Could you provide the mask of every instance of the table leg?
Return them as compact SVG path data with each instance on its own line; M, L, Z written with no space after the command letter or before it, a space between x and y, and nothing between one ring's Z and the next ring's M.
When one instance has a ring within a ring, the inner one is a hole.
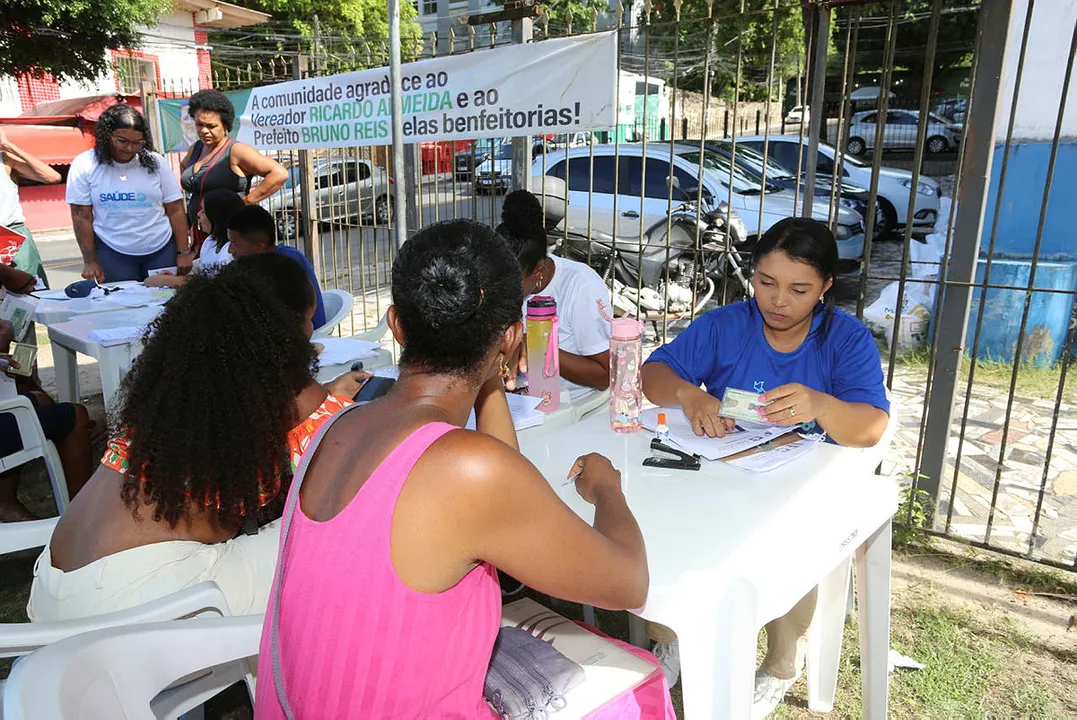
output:
M103 401L107 412L113 398L118 391L123 378L129 369L135 354L135 345L126 344L101 349L98 359L102 388Z
M711 720L717 718L733 720L748 720L751 716L754 693L754 678L759 630L756 620L748 610L755 605L727 595L717 608L710 606L707 617L686 618L686 622L671 626L678 636L681 664L684 717L688 720Z
M859 613L863 705L863 719L868 720L886 720L888 705L888 660L890 637L891 528L890 519L856 550L856 572Z
M53 341L51 344L53 355L57 396L60 402L70 402L75 403L79 402L77 356L74 351L60 345Z
M833 710L841 653L851 566L851 560L846 558L824 578L818 587L818 600L808 639L807 671L808 675L808 706L814 712L828 713Z

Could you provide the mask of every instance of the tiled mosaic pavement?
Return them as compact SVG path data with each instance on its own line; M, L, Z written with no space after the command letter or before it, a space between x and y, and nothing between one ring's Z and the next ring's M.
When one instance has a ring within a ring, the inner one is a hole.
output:
M1072 565L1077 554L1077 407L1067 402L1061 405L1054 445L1044 484L1044 470L1054 402L1015 396L1004 457L999 475L999 458L1007 400L1006 390L975 386L970 404L948 533L972 540L985 541L996 477L1000 480L989 542L994 546L1026 553L1035 524L1033 556ZM899 429L882 470L889 474L911 473L917 452L926 383L926 371L898 367L891 392L900 405ZM935 529L945 530L955 480L953 462L959 448L960 413L964 400L962 387L948 449L948 471ZM1038 525L1035 518L1042 485L1044 489Z

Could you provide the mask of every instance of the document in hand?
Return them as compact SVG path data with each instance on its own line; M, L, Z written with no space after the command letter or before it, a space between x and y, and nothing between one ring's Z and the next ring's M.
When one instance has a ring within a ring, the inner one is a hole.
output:
M659 412L665 413L671 441L685 451L699 455L708 460L719 460L755 447L790 432L791 428L760 423L737 421L736 428L721 438L713 438L695 435L691 425L680 408L649 408L642 413L642 424L646 429L653 430L657 427L657 416Z
M14 331L14 338L16 342L22 342L26 336L30 325L33 319L38 300L30 295L20 295L10 292L0 291L0 318L6 320L12 324Z
M660 671L657 667L619 647L605 638L595 634L527 597L504 606L502 610L501 627L521 627L536 637L550 642L557 651L584 668L585 680L572 688L564 695L568 705L555 716L559 718L582 718L626 691L634 689L643 683L653 674Z
M315 338L314 343L322 346L319 352L319 364L324 367L334 365L345 364L362 359L376 356L382 344L353 338L343 338L329 337L327 338Z

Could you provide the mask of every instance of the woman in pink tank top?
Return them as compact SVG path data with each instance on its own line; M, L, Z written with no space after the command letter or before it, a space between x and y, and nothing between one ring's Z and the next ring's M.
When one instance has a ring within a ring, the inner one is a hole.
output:
M640 607L646 599L648 576L643 540L621 490L619 473L600 455L585 455L569 470L582 496L595 505L595 527L588 526L557 497L547 480L519 453L499 371L521 340L522 286L519 265L501 238L488 227L467 220L430 225L402 247L393 266L389 326L402 347L399 381L387 395L368 405L351 407L328 421L304 458L293 482L283 521L280 556L261 644L256 718L489 718L493 715L481 692L499 624L501 599L495 565L541 592L613 610ZM673 717L666 695L652 717ZM474 409L477 432L462 429Z

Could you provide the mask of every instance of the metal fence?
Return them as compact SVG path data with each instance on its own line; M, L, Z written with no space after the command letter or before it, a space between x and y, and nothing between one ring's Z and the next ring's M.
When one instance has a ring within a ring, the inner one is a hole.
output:
M680 0L642 3L584 25L546 15L534 23L534 41L614 27L619 36L617 125L600 131L532 139L532 164L533 190L549 206L567 192L567 216L549 228L552 250L593 264L620 298L648 319L651 346L668 341L700 312L746 296L736 268L745 268L755 238L780 217L811 213L828 221L847 252L835 289L838 306L866 320L877 334L888 387L899 411L899 431L882 471L902 476L910 499L897 521L917 525L923 503L929 532L1069 570L1077 567L1077 424L1069 414L1077 401L1066 377L1073 354L1074 267L1044 255L1053 176L1059 159L1074 53L1070 47L1053 136L1045 143L1047 178L1037 193L1038 221L1022 256L998 245L999 227L1006 227L1008 167L1016 151L1013 117L1023 101L1022 76L1035 0L840 2L802 7L799 0ZM389 147L277 154L293 178L269 208L278 215L283 236L308 252L326 286L346 289L357 297L357 311L345 334L373 325L387 306L393 223L406 216L409 233L438 220L465 217L496 225L513 155L497 141L430 144L407 152L408 208L391 207ZM306 39L303 46L246 66L222 68L215 80L225 89L386 63L376 43L363 43L359 53L334 50L330 39ZM425 37L411 48L414 56L482 51L512 41L501 25ZM695 201L723 210L729 229L718 242L698 228L678 241L676 227ZM1013 4L1025 29L1012 89L1000 84ZM996 152L996 116L1009 106L1010 125ZM1000 330L999 312L1018 319L1009 336Z

